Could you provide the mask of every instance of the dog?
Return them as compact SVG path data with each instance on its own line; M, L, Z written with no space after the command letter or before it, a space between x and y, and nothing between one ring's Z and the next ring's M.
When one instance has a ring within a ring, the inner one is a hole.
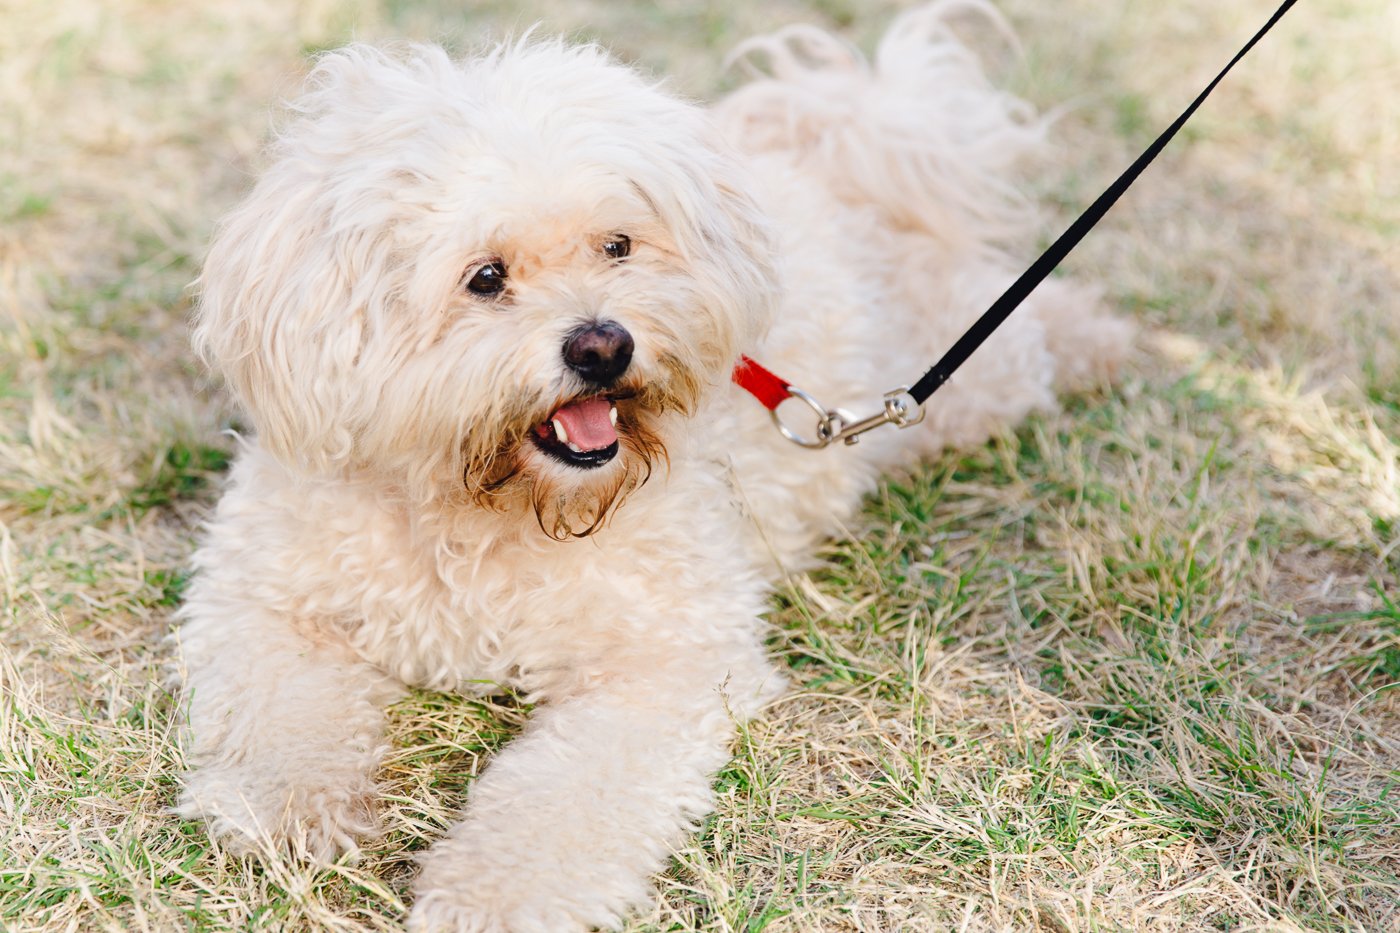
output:
M553 931L614 926L651 897L650 878L712 805L711 785L740 723L781 693L785 679L764 654L764 614L775 580L813 564L815 547L848 524L880 476L953 446L974 444L1112 372L1129 344L1130 327L1104 311L1096 289L1064 278L1047 281L939 395L922 424L818 451L792 446L730 376L744 353L828 403L877 406L894 379L913 378L953 341L1017 272L1016 249L1036 228L1036 209L1014 184L1027 159L1042 150L1047 125L1022 101L994 87L951 24L967 13L1001 23L981 2L945 1L902 15L869 62L831 35L801 27L749 42L738 53L752 79L709 109L685 100L594 47L529 34L458 62L434 46L349 47L322 55L251 191L217 228L200 278L192 341L252 425L199 549L178 632L186 683L188 772L178 808L236 851L278 847L333 860L376 832L376 769L385 751L385 707L409 685L439 691L516 691L538 707L526 729L473 782L461 820L423 856L408 927L420 931Z

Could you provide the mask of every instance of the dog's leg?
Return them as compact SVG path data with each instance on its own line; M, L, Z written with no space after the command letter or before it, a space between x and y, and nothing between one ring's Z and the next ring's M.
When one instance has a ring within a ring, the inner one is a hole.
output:
M356 839L375 832L373 773L382 755L383 708L398 688L383 675L335 643L298 631L286 617L256 606L205 597L196 586L179 636L186 673L189 734L186 745L193 765L177 810L183 817L207 819L212 833L236 851L289 847L318 860L356 850Z
M726 759L734 727L713 663L704 672L693 653L684 665L633 665L647 673L594 678L593 686L540 709L523 736L503 751L472 787L464 820L427 854L409 927L412 931L563 931L615 926L626 909L645 903L650 895L649 875L663 867L672 849L712 806L711 780ZM755 643L754 662L763 664Z

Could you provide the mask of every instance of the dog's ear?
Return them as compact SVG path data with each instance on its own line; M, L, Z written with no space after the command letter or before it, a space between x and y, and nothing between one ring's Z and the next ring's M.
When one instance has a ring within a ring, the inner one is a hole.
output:
M726 381L739 354L751 351L770 324L777 289L774 239L768 220L752 193L753 183L740 158L711 123L707 114L695 113L694 136L681 133L667 139L683 139L679 152L659 153L636 183L666 222L698 292L699 307L710 315L709 327L701 328L703 346L695 348L715 381Z
M753 184L742 162L711 127L708 132L716 157L709 170L719 214L700 225L701 240L712 253L735 292L738 350L742 352L752 349L754 344L768 329L777 292L775 246L769 221L751 192Z
M216 229L198 284L199 298L193 322L193 344L204 361L223 378L250 417L264 446L284 460L318 470L344 461L352 451L356 425L364 422L366 401L349 392L349 375L359 360L366 332L391 299L392 225L374 209L374 186L348 167L365 160L354 153L372 133L357 111L372 107L364 92L375 84L378 75L403 77L384 55L368 48L354 48L326 55L310 79L309 90L291 105L297 115L272 147L272 162L252 190Z
M220 373L253 422L263 445L280 457L307 460L306 466L324 466L349 454L351 439L341 412L343 377L355 364L365 319L351 285L357 272L365 272L374 251L359 237L347 237L334 230L315 187L293 182L275 167L218 229L203 267L193 333L194 348L211 368Z

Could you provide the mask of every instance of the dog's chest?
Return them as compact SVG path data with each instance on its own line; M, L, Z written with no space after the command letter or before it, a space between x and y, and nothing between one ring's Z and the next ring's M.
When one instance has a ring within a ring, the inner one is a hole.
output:
M395 516L382 515L370 526L361 526L335 549L343 557L337 596L316 614L329 617L357 654L406 683L433 689L488 693L508 688L529 690L541 671L572 664L603 650L621 607L621 592L639 586L632 571L608 567L606 557L592 542L536 542L492 528L488 523L462 523L444 533L426 536Z
M357 654L407 683L432 689L490 692L508 688L530 691L546 687L559 671L606 671L610 659L639 645L663 645L719 637L719 629L735 625L750 629L766 588L742 554L733 525L737 512L701 507L688 496L678 504L674 487L628 503L613 524L593 537L560 542L546 539L532 523L523 533L518 522L503 528L498 515L467 516L450 528L429 536L402 518L380 512L372 528L361 526L338 550L361 553L346 564L336 623Z
M344 575L345 588L331 615L351 646L367 660L409 684L433 689L491 692L517 687L522 661L517 646L524 629L540 618L544 586L537 570L519 549L412 536L399 527L393 537L396 547L385 549L386 537L382 532L347 544L345 550L356 550L356 544L373 552L374 560L354 560L357 572Z

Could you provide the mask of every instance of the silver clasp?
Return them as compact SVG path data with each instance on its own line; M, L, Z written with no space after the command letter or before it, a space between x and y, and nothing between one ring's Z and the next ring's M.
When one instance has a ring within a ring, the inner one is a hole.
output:
M794 386L787 386L788 395L805 403L817 415L816 438L808 438L793 432L783 421L775 408L770 413L780 433L788 440L800 446L812 449L820 449L838 441L851 445L858 443L860 435L886 424L892 424L901 429L921 422L925 415L924 409L910 396L908 387L900 387L884 394L882 411L864 418L859 418L844 409L828 409L806 392Z

